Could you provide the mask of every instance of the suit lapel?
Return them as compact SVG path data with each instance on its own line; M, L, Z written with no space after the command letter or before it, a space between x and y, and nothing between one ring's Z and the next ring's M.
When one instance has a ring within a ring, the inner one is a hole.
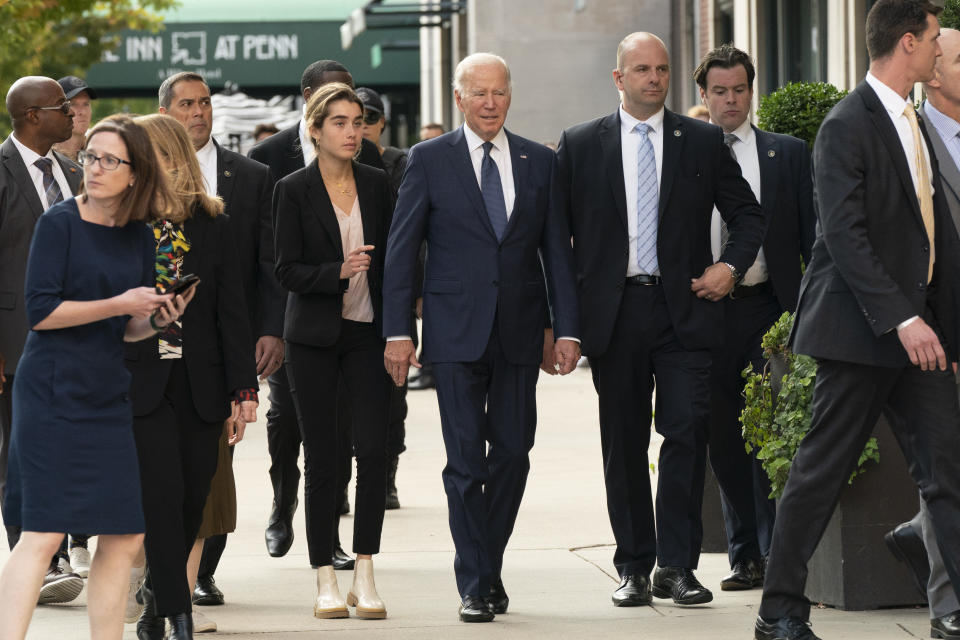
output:
M314 162L306 168L307 182L307 195L313 211L317 216L331 240L333 245L337 250L340 259L344 259L341 234L332 203L323 182L319 169Z
M599 124L599 135L604 172L609 180L618 215L626 231L628 230L627 219L626 194L625 194L619 110L613 114L604 118Z
M217 162L216 178L217 180L216 191L223 201L229 205L231 201L233 190L236 183L235 177L236 173L235 163L233 157L228 157L220 145L214 139L214 144L216 148ZM228 205L227 214L231 213Z
M665 109L662 132L663 140L661 179L658 213L658 226L662 224L666 205L671 191L673 178L680 158L683 144L683 135L682 120L670 111Z
M74 195L78 193L83 177L82 170L74 163L65 156L55 151L54 155L61 167L61 169L68 183L69 188Z
M31 207L31 213L35 221L43 213L44 207L37 192L22 158L12 139L9 136L2 146L2 160L5 167L14 179L23 193L25 198Z
M898 134L891 120L887 111L873 89L864 81L855 89L860 95L868 112L891 159L904 191L911 197L907 198L911 205L911 209L916 219L924 228L918 200L906 156Z
M762 208L768 220L773 216L776 208L775 196L777 192L779 171L780 153L780 146L777 140L765 132L753 127L756 138L756 142L761 188L760 199Z
M520 212L522 199L525 192L524 187L528 184L527 179L529 169L526 145L523 139L511 133L506 131L510 152L515 195L514 206L505 229L503 238L506 239L517 224L517 220Z
M956 198L960 199L960 170L955 163L946 146L936 129L932 127L933 131L928 136L933 147L937 160L942 181L953 193ZM920 108L920 115L923 120L928 121L925 105Z
M204 238L209 225L209 220L200 219L209 215L195 207L193 216L184 222L184 233L192 249L184 254L181 277L193 273L201 271L199 264L203 259L204 255L210 254L211 250Z
M363 244L368 245L376 245L378 241L377 226L377 219L373 212L376 210L371 201L371 195L365 187L368 186L361 182L359 174L359 163L353 162L353 169L355 183L357 186L357 197L359 201L359 206L363 231ZM377 247L378 250L386 248Z
M451 167L461 183L464 193L470 201L482 224L494 238L497 238L482 200L482 196L471 160L466 138L463 132L463 125L454 135L450 136L449 143L450 147L448 155Z

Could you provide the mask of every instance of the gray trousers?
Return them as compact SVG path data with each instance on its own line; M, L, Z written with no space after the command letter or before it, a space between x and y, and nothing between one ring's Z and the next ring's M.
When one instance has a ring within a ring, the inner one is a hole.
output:
M930 575L927 590L930 614L931 618L939 618L960 610L960 604L947 574L934 532L932 519L925 501L921 498L920 503L921 507L920 512L909 522L916 532L920 532L927 551L930 568Z

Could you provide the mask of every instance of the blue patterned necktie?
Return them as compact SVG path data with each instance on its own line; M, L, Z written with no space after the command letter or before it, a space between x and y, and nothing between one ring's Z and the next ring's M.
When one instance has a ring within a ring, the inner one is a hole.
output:
M637 265L642 273L653 275L659 271L657 251L659 186L657 176L655 155L653 145L649 138L652 127L640 121L634 129L641 135L638 152L637 233Z
M44 189L47 208L51 207L64 199L59 185L53 176L52 167L52 160L45 157L41 157L35 161L34 165L39 168L42 173L42 181Z
M481 191L486 210L498 241L502 240L507 224L507 215L503 191L498 167L490 154L492 143L488 141L483 143L483 157L481 167Z

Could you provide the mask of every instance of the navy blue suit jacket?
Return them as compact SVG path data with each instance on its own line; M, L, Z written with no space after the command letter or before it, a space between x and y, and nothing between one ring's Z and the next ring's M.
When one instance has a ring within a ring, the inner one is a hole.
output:
M578 319L570 238L551 204L551 182L555 156L547 147L506 132L511 156L516 199L502 242L498 242L486 212L462 128L412 147L401 186L388 242L384 275L384 336L414 335L409 311L413 302L414 269L422 239L428 243L423 292L423 361L428 362L472 362L480 359L487 347L495 319L506 358L515 364L540 364L542 356L544 322L549 304L555 336L579 337Z

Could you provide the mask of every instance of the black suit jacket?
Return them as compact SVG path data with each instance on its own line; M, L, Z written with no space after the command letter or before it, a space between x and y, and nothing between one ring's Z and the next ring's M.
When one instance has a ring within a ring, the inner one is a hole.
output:
M898 367L910 363L897 335L896 326L914 315L923 315L928 299L929 244L907 160L894 126L875 91L864 81L832 109L820 128L814 148L814 184L819 228L811 261L804 276L792 339L794 350L814 357L877 366ZM960 259L960 243L945 200L936 156L921 122L930 157L934 188L936 293L930 300L951 361L956 361L958 341L957 312Z
M184 224L184 232L192 246L183 259L182 274L197 274L201 279L196 294L183 315L183 361L186 368L195 409L203 420L211 423L225 420L230 414L230 394L239 389L258 388L253 346L239 273L240 269L231 224L225 214L212 219L201 211L196 211ZM163 398L173 361L159 359L157 335L145 340L126 344L124 351L125 362L132 375L131 394L134 416L143 416L156 410Z
M334 210L316 162L278 181L274 193L273 208L277 263L276 274L281 285L289 291L285 316L283 337L288 341L320 347L331 346L340 335L342 300L350 280L339 278L344 255L340 231ZM367 278L374 314L374 323L379 336L382 330L382 302L384 257L393 208L391 189L385 172L354 162L353 167L364 231L364 244L375 245Z
M249 324L255 340L261 336L282 336L283 314L286 292L280 286L274 274L274 255L271 213L271 200L274 183L268 167L222 147L214 141L217 151L217 193L223 199L237 245L240 273L249 313Z
M770 281L781 308L790 312L796 309L802 275L800 257L809 265L815 235L816 219L813 204L813 193L809 152L805 142L791 136L763 131L754 127L758 157L761 187L760 202L767 221L767 230L763 246Z
M294 125L273 135L254 146L248 153L248 157L268 166L273 174L274 179L278 180L304 167L303 154L299 134L299 122ZM356 159L359 163L385 170L385 166L376 145L368 140L362 139L361 149Z
M12 138L8 137L0 147L0 353L6 358L5 373L14 374L18 364L29 329L25 308L24 289L26 267L35 223L46 208L39 197L27 168ZM82 180L82 172L79 166L61 154L53 152L74 194L79 190ZM70 194L63 194L66 199Z
M730 240L721 258L743 272L754 262L765 232L765 218L739 167L724 144L722 132L718 127L664 110L662 172L659 197L658 258L669 313L677 338L687 350L712 348L721 338L722 306L697 297L690 289L691 279L699 276L713 263L710 242L710 222L715 204L730 231ZM565 130L558 146L558 155L555 198L569 225L576 261L582 351L589 356L600 356L607 350L623 293L629 253L626 198L621 150L621 125L618 112Z

